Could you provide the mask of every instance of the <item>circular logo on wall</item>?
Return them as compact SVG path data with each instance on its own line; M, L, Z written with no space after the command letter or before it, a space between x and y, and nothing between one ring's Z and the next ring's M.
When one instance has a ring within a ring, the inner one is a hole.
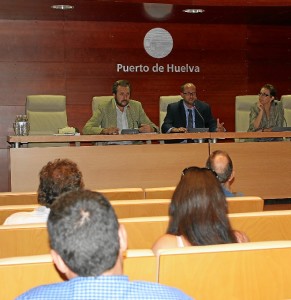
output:
M166 30L162 28L154 28L147 32L147 33L144 38L144 48L147 53L152 57L157 58L163 58L170 54L173 48L173 39L170 33Z

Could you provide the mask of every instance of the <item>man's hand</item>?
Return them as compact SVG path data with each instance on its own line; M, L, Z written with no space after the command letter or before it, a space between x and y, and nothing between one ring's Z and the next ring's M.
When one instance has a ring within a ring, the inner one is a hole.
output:
M226 131L223 125L224 125L224 122L220 123L219 119L217 119L217 127L216 131L219 132L225 132Z
M114 135L119 134L119 129L114 127L110 127L112 128L106 128L102 129L101 134L108 135Z
M173 128L171 129L171 133L186 133L187 131L187 129L183 127L178 127L180 128Z
M141 124L141 125L138 130L139 130L140 133L147 133L154 132L154 130L150 125L146 124Z

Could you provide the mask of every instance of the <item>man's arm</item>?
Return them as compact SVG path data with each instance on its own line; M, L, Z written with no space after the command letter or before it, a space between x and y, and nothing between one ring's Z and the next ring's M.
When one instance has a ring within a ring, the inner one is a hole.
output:
M161 129L162 129L162 133L168 133L170 129L175 127L174 124L174 117L173 108L172 110L170 103L167 107L167 112L163 123Z
M83 128L83 134L88 134L97 135L101 133L102 129L101 126L100 128L102 118L101 116L101 112L98 108L93 114L92 116L87 122Z
M137 122L141 130L139 131L142 132L159 132L159 128L149 119L144 110L141 104L142 103L137 102L136 105L135 105L138 110L138 118ZM134 116L131 117L134 118ZM149 125L150 127L150 128L148 127ZM134 119L133 121L135 121Z

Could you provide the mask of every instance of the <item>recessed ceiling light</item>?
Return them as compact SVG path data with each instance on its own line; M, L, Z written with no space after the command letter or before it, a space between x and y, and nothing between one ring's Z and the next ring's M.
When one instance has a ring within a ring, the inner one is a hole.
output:
M63 10L69 10L74 9L74 6L68 5L55 5L51 6L52 9Z
M195 14L203 13L206 11L203 9L186 9L182 11L186 13Z

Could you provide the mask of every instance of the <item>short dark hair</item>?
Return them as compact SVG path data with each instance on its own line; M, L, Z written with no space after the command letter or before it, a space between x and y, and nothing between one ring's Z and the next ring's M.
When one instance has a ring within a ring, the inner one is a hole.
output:
M48 162L41 170L39 174L40 183L38 189L38 203L44 206L50 207L56 198L63 193L70 191L82 189L84 185L81 171L78 168L77 164L72 161L68 159L56 159L56 160Z
M118 80L115 82L114 83L112 87L112 92L113 94L117 94L117 90L118 86L127 87L128 87L130 92L131 92L131 86L129 82L130 81L124 80Z
M274 97L276 100L277 92L275 88L272 84L266 84L261 88L265 88L269 90L270 91L270 95Z
M188 82L189 83L185 83L181 85L180 90L182 93L184 91L185 87L185 86L190 85L194 86L194 87L196 86L192 83Z
M87 277L90 276L98 276L106 271L111 269L116 263L119 252L119 237L118 233L119 225L114 211L109 201L100 193L86 190L66 193L59 197L52 205L47 224L51 248L57 252L62 258L66 265L75 273L79 276Z
M167 233L179 236L183 235L192 245L205 245L231 243L235 243L236 239L227 215L227 203L221 185L217 179L215 174L210 169L195 167L189 167L183 175L173 194L169 209L169 213L170 219Z
M208 158L206 162L206 167L211 169L215 171L216 172L218 176L218 180L222 183L223 183L227 182L230 178L233 171L233 163L230 157L227 152L221 150L217 150L213 152L212 152ZM215 159L219 154L227 159L227 163L223 169L218 169L215 163Z

